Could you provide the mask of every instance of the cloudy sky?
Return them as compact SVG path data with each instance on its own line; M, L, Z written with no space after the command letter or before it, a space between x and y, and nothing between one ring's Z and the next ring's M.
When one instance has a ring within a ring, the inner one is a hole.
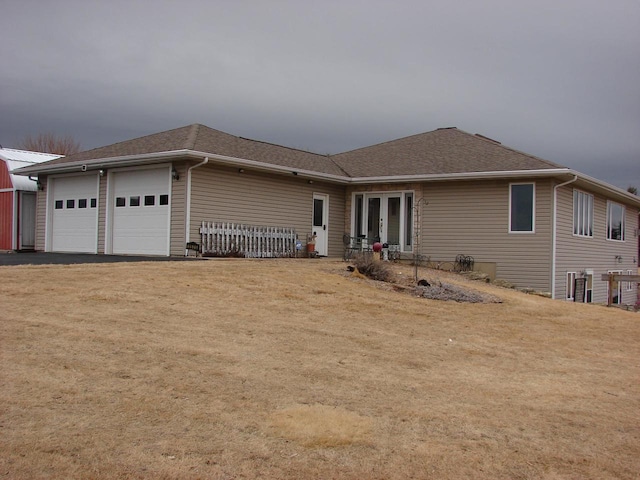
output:
M450 0L437 2L426 0L281 0L84 1L0 0L2 24L0 87L0 145L12 147L29 134L48 132L75 137L87 149L193 123L200 123L236 135L323 153L334 153L448 126L491 137L509 146L564 165L624 188L640 182L640 0Z

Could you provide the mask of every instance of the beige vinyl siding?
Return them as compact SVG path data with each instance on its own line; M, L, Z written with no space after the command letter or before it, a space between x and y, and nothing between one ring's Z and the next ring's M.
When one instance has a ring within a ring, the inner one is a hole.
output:
M344 187L317 182L310 184L302 177L270 175L248 171L241 173L236 169L209 164L192 170L190 241L201 241L199 231L202 221L219 221L257 225L291 227L295 228L299 238L304 242L311 231L313 200L313 193L329 194L329 219L328 250L329 256L341 256L345 214Z
M170 207L170 256L179 256L184 255L186 243L185 240L185 222L186 212L185 207L187 174L187 164L184 162L174 162L173 167L179 175L179 180L172 180L171 198Z
M107 199L107 174L99 178L98 207L98 253L103 254L105 253L105 239L106 221Z
M638 238L635 234L638 228L638 208L625 204L625 241L617 241L607 240L607 198L582 189L577 190L594 195L593 237L582 237L573 235L573 184L558 188L557 197L557 232L555 290L555 298L565 298L568 271L581 272L587 270L593 270L593 303L603 303L607 302L607 283L601 280L601 275L613 271L637 270ZM629 304L635 303L637 293L622 290L622 302ZM617 261L616 256L622 257L622 262Z
M496 263L496 277L508 281L519 287L527 287L547 292L551 289L551 231L552 227L551 198L552 186L550 181L520 179L512 183L535 183L535 233L509 233L509 181L433 183L424 185L422 195L426 204L421 207L421 253L435 260L453 262L458 254L471 255L476 262Z
M44 251L45 247L45 233L47 212L46 207L48 183L48 177L39 174L39 180L42 185L44 185L44 190L37 190L36 205L36 213L35 250L37 251Z

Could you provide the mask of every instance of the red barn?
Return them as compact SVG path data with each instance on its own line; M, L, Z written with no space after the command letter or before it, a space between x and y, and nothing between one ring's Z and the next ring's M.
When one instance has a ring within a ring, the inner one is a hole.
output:
M0 251L13 250L33 250L35 243L35 216L37 181L30 178L11 174L12 170L61 157L57 155L4 148L0 147Z

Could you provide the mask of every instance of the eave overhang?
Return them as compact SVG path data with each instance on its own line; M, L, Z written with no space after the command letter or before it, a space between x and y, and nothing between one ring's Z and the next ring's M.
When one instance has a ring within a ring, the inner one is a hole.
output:
M568 168L556 168L527 170L472 172L462 172L438 174L398 175L385 176L353 177L337 175L246 159L185 149L170 151L81 161L58 163L50 165L46 163L29 166L12 171L16 175L59 174L142 165L149 165L179 160L199 160L208 157L212 163L251 170L284 175L293 175L308 179L344 185L387 184L504 179L529 178L550 178L567 179L578 176L575 186L591 190L622 202L640 207L640 197L601 181Z

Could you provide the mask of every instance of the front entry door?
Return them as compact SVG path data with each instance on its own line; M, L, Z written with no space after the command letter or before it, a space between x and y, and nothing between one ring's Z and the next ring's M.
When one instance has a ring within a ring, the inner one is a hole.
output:
M318 253L319 256L328 256L328 218L329 196L324 194L313 194L313 207L312 232L316 239L315 249Z
M401 197L396 194L382 194L379 196L369 196L367 203L367 237L369 242L380 242L387 243L391 245L399 245L400 241L401 221L400 209Z

